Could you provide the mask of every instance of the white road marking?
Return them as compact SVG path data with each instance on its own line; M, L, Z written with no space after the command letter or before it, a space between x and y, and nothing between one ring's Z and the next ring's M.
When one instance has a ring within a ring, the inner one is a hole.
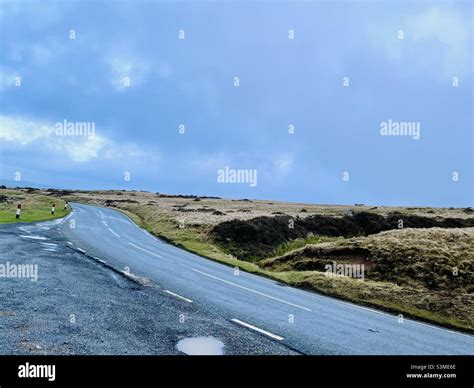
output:
M329 299L333 302L339 303L353 308L354 309L358 309L381 315L398 321L398 315L396 315L373 309L368 307L357 305L353 303L344 301L330 296L317 295L305 290L295 288L288 286L290 288L296 291L304 293L309 296L315 298L319 298L326 301ZM442 331L451 333L470 338L474 338L472 335L437 326L408 318L404 317L404 322L411 323Z
M107 228L108 226L108 225L103 219L102 222Z
M117 237L120 237L117 233L110 228L107 229Z
M344 301L333 297L318 295L308 291L292 287L288 284L288 288L298 293L303 293L308 296L315 299L329 300L349 306L355 309L360 309L395 319L397 319L397 315L390 314L382 311ZM450 333L460 335L472 339L472 335L436 326L432 324L422 322L414 320L408 318L404 318L405 322L407 322ZM161 241L137 225L126 215L123 213L117 212L122 216L128 219L129 223L135 226L136 228L145 233L150 237L154 239L156 243L161 243ZM277 282L276 280L271 280L263 278L256 274L250 273L242 270L243 273L257 278L262 281ZM153 252L147 250L129 242L129 244L134 246L139 249L156 256L161 258L161 256ZM246 288L221 279L215 278L241 288L246 289ZM263 296L278 300L279 299L263 294ZM299 306L295 306L308 311L312 310ZM83 213L83 210L77 207L80 213ZM260 294L259 292L248 289L247 290ZM214 276L203 273L201 274L212 277ZM126 222L120 219L116 219L117 221ZM283 303L292 304L288 302L282 301ZM74 214L69 214L67 218L73 215ZM23 231L30 233L27 229ZM201 272L197 270L193 269L195 272ZM68 244L73 245L69 241ZM113 218L112 216L107 218ZM167 247L170 245L164 245ZM175 247L169 246L173 248Z
M57 247L58 245L54 243L50 243L42 242L40 244L51 247Z
M47 238L40 236L34 236L20 235L21 238L25 238L39 240L47 240Z
M98 261L102 263L102 264L106 264L107 263L103 260L99 258L94 256L93 258Z
M76 248L77 250L83 253L86 253L86 251L80 248Z
M280 336L274 334L265 330L261 329L257 327L237 319L230 319L234 322L240 325L250 329L256 331L269 337L275 339L279 341L282 341L284 338Z
M189 299L172 292L168 290L164 290L164 292L171 295L175 297L183 300L189 303L192 303L192 300Z
M298 305L292 303L272 296L268 295L252 289L245 287L229 281L222 279L206 273L193 268L191 268L192 270L201 274L212 278L231 285L257 294L280 302L286 304L311 312L312 310L308 308Z
M73 243L69 241L67 241L67 245L68 243L71 247L73 244Z
M127 243L135 247L136 248L146 252L150 254L154 255L158 257L162 257L162 256L153 252L143 248L133 243L129 242Z

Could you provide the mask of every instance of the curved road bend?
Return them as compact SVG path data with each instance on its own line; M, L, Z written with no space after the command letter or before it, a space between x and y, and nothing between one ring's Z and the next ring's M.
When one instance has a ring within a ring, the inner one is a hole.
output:
M74 212L68 219L75 219L75 228L69 228L69 220L65 220L60 228L61 232L71 245L82 250L119 270L129 270L132 275L145 278L158 287L170 298L176 298L185 303L193 303L194 307L213 313L246 330L255 332L306 354L463 354L474 354L474 336L407 319L400 323L396 315L389 314L280 284L274 281L241 271L237 276L233 268L205 259L166 243L150 235L121 213L112 209L73 203Z

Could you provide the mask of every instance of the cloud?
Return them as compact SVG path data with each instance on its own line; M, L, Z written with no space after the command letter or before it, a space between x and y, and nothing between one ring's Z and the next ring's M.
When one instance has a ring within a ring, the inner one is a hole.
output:
M408 33L412 35L414 42L422 44L431 41L435 41L439 48L442 54L442 66L444 71L452 75L457 74L464 75L472 70L469 57L472 55L472 48L470 42L470 36L472 20L465 18L460 12L436 7L427 10L416 17L409 17L407 23ZM420 59L424 57L421 54Z
M119 91L124 91L129 86L133 87L134 86L141 85L147 78L150 72L150 66L145 61L134 58L111 57L106 60L110 70L110 76L109 81L114 88Z
M14 87L16 78L20 76L19 73L10 70L4 69L0 69L0 91L1 91L7 88Z
M85 138L84 137L77 140L63 140L63 139L59 142L53 143L52 147L54 147L57 151L61 152L65 151L71 160L78 162L86 162L90 160L99 156L99 152L108 144L108 140L97 136L91 139Z
M54 130L53 127L33 121L23 119L14 117L0 116L0 139L10 142L17 143L21 145L25 145L36 141L40 139L48 138Z
M370 26L370 37L376 49L383 51L387 58L394 62L400 62L404 69L414 69L429 75L434 78L439 78L444 80L453 76L465 76L472 73L472 63L470 57L472 53L471 31L472 27L472 21L466 14L470 13L469 9L464 13L461 8L451 8L440 6L435 6L425 9L417 14L406 16L394 22L386 18L381 18L379 23ZM403 30L404 38L399 40L397 36L399 30Z
M96 135L92 138L85 136L57 136L54 125L18 117L0 116L0 140L3 142L11 143L15 146L20 147L33 146L64 154L70 159L76 162L86 162L99 157L101 153L105 159L122 153L117 145L105 137Z
M293 157L290 155L280 156L275 162L274 165L276 169L279 174L284 175L288 174L291 170L293 165Z

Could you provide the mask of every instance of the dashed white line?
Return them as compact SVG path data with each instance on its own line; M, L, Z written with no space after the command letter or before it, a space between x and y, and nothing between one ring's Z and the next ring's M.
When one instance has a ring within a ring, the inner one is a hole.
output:
M158 257L162 257L162 256L153 252L143 248L133 243L129 242L127 243L135 247L136 248L146 252L150 254L154 255Z
M220 281L234 286L243 289L257 294L280 302L286 304L311 312L312 310L308 308L289 302L269 295L263 293L243 286L237 284L220 278L214 276L198 270L193 268L190 268L194 271L201 274Z
M119 235L114 231L110 228L107 229L117 237L120 237L120 235Z
M78 247L78 248L75 249L83 253L86 253L86 251Z
M71 246L73 245L73 243L69 241L67 241L67 244Z
M252 325L245 322L241 321L237 319L230 319L234 322L240 325L250 329L256 331L269 337L275 339L279 341L282 341L284 338L280 336L274 334L268 331L264 330Z
M93 256L93 258L103 264L107 264L105 261L97 257Z
M102 222L107 228L108 226L108 225L103 219Z
M38 240L47 240L47 238L42 236L32 236L24 235L20 235L21 238L24 238Z
M177 294L172 292L168 290L164 290L164 292L175 297L185 301L189 303L192 303L192 300L189 299Z

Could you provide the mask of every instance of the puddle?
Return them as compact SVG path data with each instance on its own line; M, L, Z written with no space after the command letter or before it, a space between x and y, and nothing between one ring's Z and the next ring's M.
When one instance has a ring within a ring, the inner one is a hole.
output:
M223 355L223 350L224 344L219 340L213 337L196 337L192 338L186 338L179 341L177 345L177 349L182 352L188 355Z
M47 238L41 236L37 236L31 235L32 236L24 235L20 235L20 237L25 238L33 239L38 240L47 240Z

